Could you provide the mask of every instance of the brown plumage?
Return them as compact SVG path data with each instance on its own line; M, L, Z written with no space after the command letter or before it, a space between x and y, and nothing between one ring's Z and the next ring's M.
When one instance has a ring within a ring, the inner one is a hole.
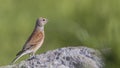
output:
M45 35L44 34L44 26L47 22L47 19L40 17L42 18L38 18L36 22L36 25L32 33L26 42L21 51L17 53L16 58L11 62L14 63L18 60L18 59L24 55L28 54L32 54L30 55L34 56L35 52L40 48L43 43Z
M38 46L35 46L40 43L44 38L44 32L38 31L40 30L35 30L31 35L27 41L26 41L25 45L24 45L22 50L19 52L18 53L16 56L20 55L21 53L29 49L33 49Z

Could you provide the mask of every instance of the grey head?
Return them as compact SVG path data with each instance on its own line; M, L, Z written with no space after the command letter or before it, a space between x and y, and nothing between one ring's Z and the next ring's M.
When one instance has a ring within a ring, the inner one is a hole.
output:
M37 27L44 27L44 25L49 21L45 18L41 17L37 19L36 24Z

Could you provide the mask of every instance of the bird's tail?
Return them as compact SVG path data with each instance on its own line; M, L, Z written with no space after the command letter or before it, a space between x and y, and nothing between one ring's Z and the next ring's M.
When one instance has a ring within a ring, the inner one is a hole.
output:
M16 56L16 58L10 63L13 64L21 57L27 53L25 53L24 52L20 54Z

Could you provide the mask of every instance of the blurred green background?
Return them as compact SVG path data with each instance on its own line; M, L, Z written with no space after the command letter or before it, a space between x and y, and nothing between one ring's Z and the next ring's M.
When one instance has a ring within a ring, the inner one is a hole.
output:
M8 64L14 59L17 52L20 51L26 40L32 32L35 25L35 22L38 17L44 17L48 18L49 21L45 27L45 33L46 35L44 43L37 53L38 54L46 51L51 50L62 47L73 46L87 46L89 47L98 49L111 48L111 53L106 55L105 62L106 60L106 68L120 68L120 0L0 0L0 66L2 65L6 65ZM24 56L18 61L28 58L28 56Z

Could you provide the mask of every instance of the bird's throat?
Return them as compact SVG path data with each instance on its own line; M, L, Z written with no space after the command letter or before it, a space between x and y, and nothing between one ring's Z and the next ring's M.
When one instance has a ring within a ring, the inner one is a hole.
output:
M44 31L44 26L40 26L36 28L38 29L36 30Z

